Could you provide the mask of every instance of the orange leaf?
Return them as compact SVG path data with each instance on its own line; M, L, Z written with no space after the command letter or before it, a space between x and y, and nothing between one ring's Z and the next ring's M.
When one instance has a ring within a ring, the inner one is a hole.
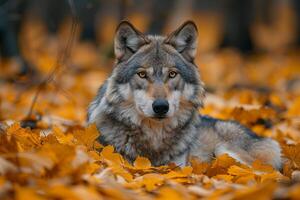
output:
M140 169L147 169L151 167L151 163L148 158L138 156L135 161L134 163L134 167Z

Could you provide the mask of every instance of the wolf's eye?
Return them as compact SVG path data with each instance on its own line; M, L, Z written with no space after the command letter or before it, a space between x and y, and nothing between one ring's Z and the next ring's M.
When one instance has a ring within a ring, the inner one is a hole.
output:
M170 71L169 74L169 78L175 78L177 74L178 73L174 71Z
M146 78L147 76L146 72L142 71L137 73L140 78Z

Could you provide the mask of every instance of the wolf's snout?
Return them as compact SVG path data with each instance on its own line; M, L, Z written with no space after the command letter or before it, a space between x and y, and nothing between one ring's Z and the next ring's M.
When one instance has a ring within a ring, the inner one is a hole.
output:
M168 112L169 108L169 104L167 100L162 99L158 99L154 101L152 105L153 110L155 113L156 114L161 116L166 114Z

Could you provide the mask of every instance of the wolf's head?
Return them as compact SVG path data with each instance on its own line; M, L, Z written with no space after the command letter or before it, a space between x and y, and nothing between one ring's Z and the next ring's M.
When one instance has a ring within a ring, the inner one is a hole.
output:
M198 110L202 103L204 91L198 72L198 68L194 63L197 45L197 27L192 21L188 21L183 24L176 30L166 37L160 36L145 35L138 31L133 25L126 21L121 22L116 31L114 48L116 59L116 63L112 75L108 81L106 96L108 102L123 111L119 111L118 117L131 118L136 121L147 120L152 120L160 122L177 119L177 124L181 121L188 120L192 113ZM131 116L134 112L139 116Z

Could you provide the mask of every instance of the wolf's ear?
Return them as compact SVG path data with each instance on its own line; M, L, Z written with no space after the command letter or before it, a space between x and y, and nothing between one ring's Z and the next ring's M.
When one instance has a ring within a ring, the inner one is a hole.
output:
M130 23L127 21L122 21L117 28L114 41L114 49L115 55L117 59L122 61L126 60L132 55L142 46L148 42L147 38Z
M181 25L178 29L173 32L166 38L165 43L172 45L179 53L181 53L184 58L192 62L194 59L196 54L197 44L198 31L196 26L194 22L192 21L187 21Z

